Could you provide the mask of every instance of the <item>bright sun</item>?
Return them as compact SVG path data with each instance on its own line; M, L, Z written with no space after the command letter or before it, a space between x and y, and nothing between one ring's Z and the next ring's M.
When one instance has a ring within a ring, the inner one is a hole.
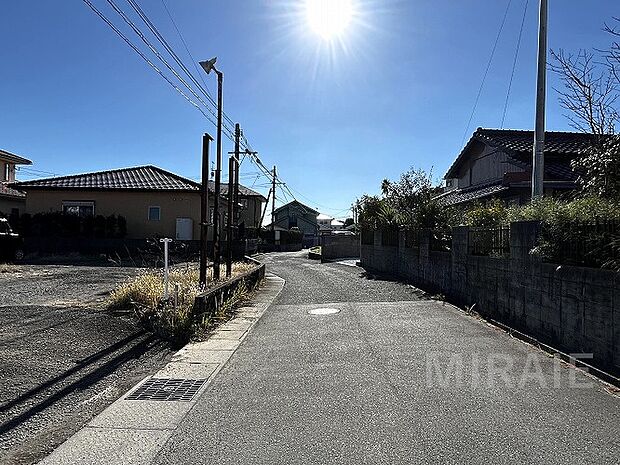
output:
M352 16L352 9L351 0L306 0L306 6L308 21L312 30L325 40L330 40L342 34L351 20Z

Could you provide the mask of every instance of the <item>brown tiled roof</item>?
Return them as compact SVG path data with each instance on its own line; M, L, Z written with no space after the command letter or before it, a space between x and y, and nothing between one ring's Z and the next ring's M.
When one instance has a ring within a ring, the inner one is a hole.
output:
M0 150L0 159L6 160L16 164L32 165L32 161L29 160L20 156L1 149Z
M116 190L155 191L200 191L200 183L193 181L152 165L65 176L41 179L14 183L14 187L25 190ZM244 186L240 186L240 194L244 196L264 196ZM221 188L222 195L226 195L228 191L227 183L222 183ZM209 181L209 190L214 192L214 181Z
M0 183L0 197L8 197L20 199L24 199L25 198L25 194L24 193L7 186L5 183Z
M500 148L518 160L530 164L533 149L534 131L493 129L478 128L446 173L445 178L453 177L454 172L460 163L464 159L471 144L476 141L481 141L493 147ZM554 132L550 131L545 133L545 155L551 155L569 160L578 156L585 154L586 150L591 147L594 141L594 135L590 134L570 132Z

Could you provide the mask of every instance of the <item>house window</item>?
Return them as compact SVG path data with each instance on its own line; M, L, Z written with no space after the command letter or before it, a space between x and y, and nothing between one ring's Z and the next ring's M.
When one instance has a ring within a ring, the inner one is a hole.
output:
M3 175L3 179L4 181L8 181L10 180L9 175L10 177L10 165L7 163L4 164Z
M248 200L246 199L240 199L239 202L241 206L241 209L244 210L248 208Z
M64 213L77 215L81 217L85 217L94 216L94 202L90 201L63 201L62 206Z
M160 221L161 217L161 210L160 206L150 206L148 209L148 220L151 221Z

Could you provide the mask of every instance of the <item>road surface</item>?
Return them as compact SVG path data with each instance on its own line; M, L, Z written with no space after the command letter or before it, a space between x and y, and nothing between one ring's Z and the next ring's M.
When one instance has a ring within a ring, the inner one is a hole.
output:
M287 280L285 288L156 457L156 464L346 464L491 464L539 463L550 464L616 464L620 453L620 399L608 391L605 385L561 364L540 351L448 305L424 299L410 286L367 276L362 269L341 264L321 264L307 259L300 253L266 254L267 270ZM307 312L319 308L337 309L339 313L312 315Z

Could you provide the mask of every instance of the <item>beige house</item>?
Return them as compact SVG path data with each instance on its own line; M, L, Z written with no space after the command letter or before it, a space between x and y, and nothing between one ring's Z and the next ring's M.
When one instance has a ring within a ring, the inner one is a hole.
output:
M120 215L127 220L127 237L133 239L168 237L180 240L198 240L200 236L200 210L201 200L199 183L154 166L141 166L122 169L51 178L15 183L14 187L26 192L25 212L31 214L46 212L62 211L82 216L101 216ZM241 185L239 190L240 214L240 224L244 223L246 227L257 227L260 218L261 206L266 200L262 195ZM220 218L223 227L227 208L227 186L223 182L221 187ZM209 181L209 204L212 218L214 201L213 182ZM213 236L210 229L209 239Z
M16 181L16 165L31 165L32 161L3 150L0 150L0 213L8 216L12 214L19 214L23 213L25 205L25 193L8 186Z

